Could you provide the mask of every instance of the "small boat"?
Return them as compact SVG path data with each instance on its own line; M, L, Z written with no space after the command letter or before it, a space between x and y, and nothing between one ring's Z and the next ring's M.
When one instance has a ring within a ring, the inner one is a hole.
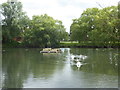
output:
M52 48L45 48L41 51L39 52L41 53L49 53L51 49Z
M54 49L50 48L46 48L41 51L39 52L42 53L60 53L62 51L59 49Z

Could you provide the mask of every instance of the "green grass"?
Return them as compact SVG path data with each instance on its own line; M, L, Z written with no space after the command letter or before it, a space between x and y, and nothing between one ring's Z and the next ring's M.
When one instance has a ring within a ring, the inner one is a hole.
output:
M120 47L120 42L114 42L116 43L110 42L112 43L107 42L103 43L99 42L93 43L90 41L80 42L80 43L76 41L68 41L64 42L66 41L61 41L60 43L60 47Z
M92 43L91 41L84 41L83 43L83 41L79 43L78 41L61 41L58 47L62 47L60 48L65 47L94 47L92 48L96 47L94 48L99 47L114 47L112 48L116 47L114 48L120 48L120 42L105 42L104 43L102 42L103 43L99 42L94 43L96 42ZM2 47L5 48L6 47L13 48L17 47L15 48L24 47L22 48L27 47L29 46L27 46L17 42L14 42L10 43L2 44ZM37 46L32 46L35 47ZM56 45L56 47L57 47L57 46Z
M60 41L60 43L80 43L77 41Z

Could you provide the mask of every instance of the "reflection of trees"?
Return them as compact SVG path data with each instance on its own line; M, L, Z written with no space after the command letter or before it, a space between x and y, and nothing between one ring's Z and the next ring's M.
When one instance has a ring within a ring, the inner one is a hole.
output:
M81 68L81 70L88 72L93 72L98 73L109 74L111 75L116 74L117 76L118 70L118 51L113 49L83 49L73 48L72 50L71 48L71 53L79 55L82 54L82 55L86 55L88 56L87 60L86 58L84 62L87 64L84 64Z
M2 55L1 48L2 50L1 45L0 43L0 45L0 88L2 88Z
M87 55L89 50L90 49L80 48L81 49L77 48L71 48L70 51L71 54L76 54L74 55L78 54L77 55L83 54L81 55Z
M3 55L3 61L2 63L3 67L2 69L4 77L3 87L16 88L20 87L19 88L23 87L24 78L25 79L26 79L28 75L27 69L28 71L29 69L29 64L30 64L26 58L25 60L25 55L27 54L20 51L22 50L18 49L17 48L17 52L15 49L9 49L11 50L6 50L5 54L4 52Z
M54 59L59 58L59 54L56 58L54 55L49 56L45 56L39 53L39 50L38 53L36 49L28 50L27 51L24 49L9 49L4 53L3 54L3 60L2 64L3 66L2 71L3 69L3 74L4 78L3 87L14 88L22 88L23 86L23 84L28 77L31 72L33 74L33 78L42 78L42 77L46 79L50 77L55 71L57 64L56 65L57 61Z
M35 58L34 56L32 60L34 60L31 65L31 67L33 74L34 78L40 78L38 77L43 78L47 79L48 78L55 72L59 58L60 58L58 54L46 54L48 53L44 54L40 54L39 52L39 55L35 55Z

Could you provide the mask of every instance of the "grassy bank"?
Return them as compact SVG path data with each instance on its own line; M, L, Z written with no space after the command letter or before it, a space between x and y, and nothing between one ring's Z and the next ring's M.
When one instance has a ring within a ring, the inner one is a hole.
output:
M90 48L88 47L95 48L110 48L108 47L113 48L120 48L120 42L107 42L103 43L99 42L94 42L94 43L89 41L83 42L82 42L69 41L65 42L60 42L60 47L81 47L88 48L86 47Z
M120 42L112 42L106 43L108 42L102 43L98 42L94 43L96 42L93 43L89 41L84 42L70 41L65 41L63 42L64 41L60 42L60 44L59 45L55 47L56 46L50 46L53 48L64 48L73 47L88 48L120 48ZM44 46L44 47L43 46L39 47L41 46L37 47L39 46L28 46L21 44L23 43L13 42L15 43L10 43L2 44L2 47L5 48L46 48L48 48Z

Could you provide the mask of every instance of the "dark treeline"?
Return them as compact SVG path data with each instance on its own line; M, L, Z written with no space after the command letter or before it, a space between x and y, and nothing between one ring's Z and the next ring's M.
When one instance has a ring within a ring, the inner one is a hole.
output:
M109 47L118 45L119 47L120 43L120 11L119 13L120 5L116 6L113 6L100 9L96 8L89 8L84 11L83 12L80 17L81 18L73 19L73 22L70 27L70 36L66 31L66 30L64 26L60 20L56 20L52 17L48 16L47 14L41 15L34 15L31 20L22 9L22 3L17 1L15 2L6 2L2 4L1 5L1 13L4 18L2 20L2 43L4 48L4 46L11 47L57 47L60 45L60 41L69 41L67 40L74 41L79 41L79 44L76 45L80 46L84 45L87 46L105 46Z

